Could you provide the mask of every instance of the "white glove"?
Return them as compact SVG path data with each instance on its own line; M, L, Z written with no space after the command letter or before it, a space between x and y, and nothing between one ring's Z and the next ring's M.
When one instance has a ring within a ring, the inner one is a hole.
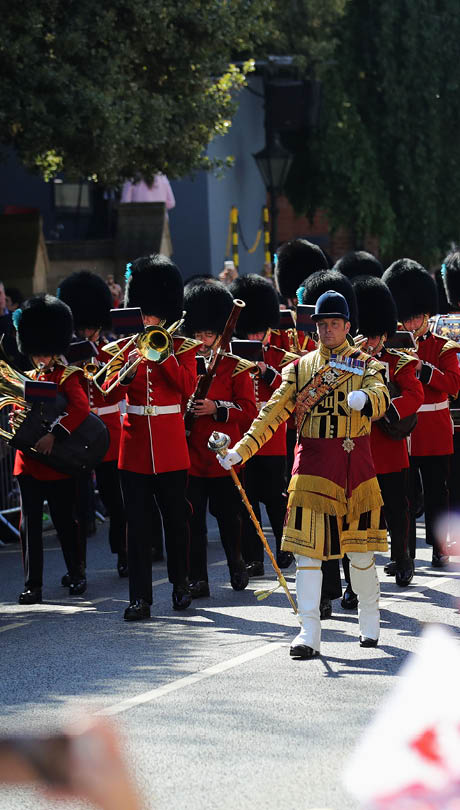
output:
M347 401L350 408L354 410L361 411L365 405L368 398L366 393L360 389L356 391L352 391L348 393Z
M234 465L238 464L242 462L242 457L234 450L230 448L224 458L219 455L217 456L219 463L224 469L229 470Z

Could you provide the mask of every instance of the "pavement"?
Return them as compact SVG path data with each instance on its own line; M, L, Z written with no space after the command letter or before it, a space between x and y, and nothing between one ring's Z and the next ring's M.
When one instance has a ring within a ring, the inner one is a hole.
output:
M20 551L14 543L0 547L0 705L2 734L39 730L51 731L82 712L97 712L110 716L124 739L127 756L149 810L167 810L180 805L190 810L261 810L329 808L333 810L350 810L357 806L341 785L341 773L346 757L397 678L402 663L417 648L423 625L434 621L448 626L460 637L459 602L460 558L454 558L448 569L437 571L430 567L431 551L423 542L423 521L418 525L419 543L414 583L404 591L382 572L387 556L376 556L382 590L380 643L377 649L360 649L356 612L345 613L336 599L332 619L323 622L322 658L306 662L289 659L289 643L297 632L297 621L282 590L259 602L253 590L277 584L267 559L264 579L252 579L244 592L232 591L215 522L211 520L209 536L210 598L196 600L187 612L174 612L164 562L153 565L154 599L151 621L126 624L121 617L128 603L127 580L119 579L107 540L107 523L99 524L97 534L89 540L87 594L72 599L59 583L65 568L55 533L46 534L44 604L33 606L19 606L16 599L23 586ZM0 803L9 810L37 810L56 806L36 792L22 787L1 790ZM294 590L294 566L285 577ZM66 802L56 805L66 810L78 805Z

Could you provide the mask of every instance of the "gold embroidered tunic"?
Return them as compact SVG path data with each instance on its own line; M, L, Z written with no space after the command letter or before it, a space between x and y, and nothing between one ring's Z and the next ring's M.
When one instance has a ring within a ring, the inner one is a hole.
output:
M322 559L338 558L348 551L387 550L386 532L381 514L382 499L372 462L369 437L372 419L379 419L388 408L390 399L382 374L384 366L346 342L332 351L342 365L349 363L348 374L342 369L339 384L333 385L339 371L329 366L331 351L320 343L318 349L300 358L297 365L292 363L283 369L281 384L235 448L245 463L270 438L279 426L295 411L298 425L298 442L292 477L288 488L289 496L282 546L283 550ZM352 410L347 403L348 393L362 389L369 397L362 411ZM319 374L321 381L331 385L327 394L310 408L307 402L314 401Z

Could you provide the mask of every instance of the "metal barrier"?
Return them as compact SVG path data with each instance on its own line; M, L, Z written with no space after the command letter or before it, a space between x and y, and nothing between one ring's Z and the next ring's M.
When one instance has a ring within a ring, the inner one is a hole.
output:
M5 441L0 440L0 542L4 539L19 539L19 532L15 526L11 521L13 514L18 512L20 508L20 494L17 482L13 475L14 456L15 452ZM0 425L6 429L8 426L8 415L3 408L0 412Z

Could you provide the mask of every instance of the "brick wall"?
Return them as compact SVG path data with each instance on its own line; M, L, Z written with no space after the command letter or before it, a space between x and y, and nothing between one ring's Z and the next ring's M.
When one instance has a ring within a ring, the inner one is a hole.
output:
M332 234L325 212L320 211L316 213L312 223L305 216L297 216L286 197L280 196L277 201L278 207L278 243L297 238L306 238L316 243L328 253L333 262L349 251L355 249L351 233L346 228L339 228ZM379 250L378 238L369 236L364 240L363 249L378 256ZM269 197L267 203L269 206Z

